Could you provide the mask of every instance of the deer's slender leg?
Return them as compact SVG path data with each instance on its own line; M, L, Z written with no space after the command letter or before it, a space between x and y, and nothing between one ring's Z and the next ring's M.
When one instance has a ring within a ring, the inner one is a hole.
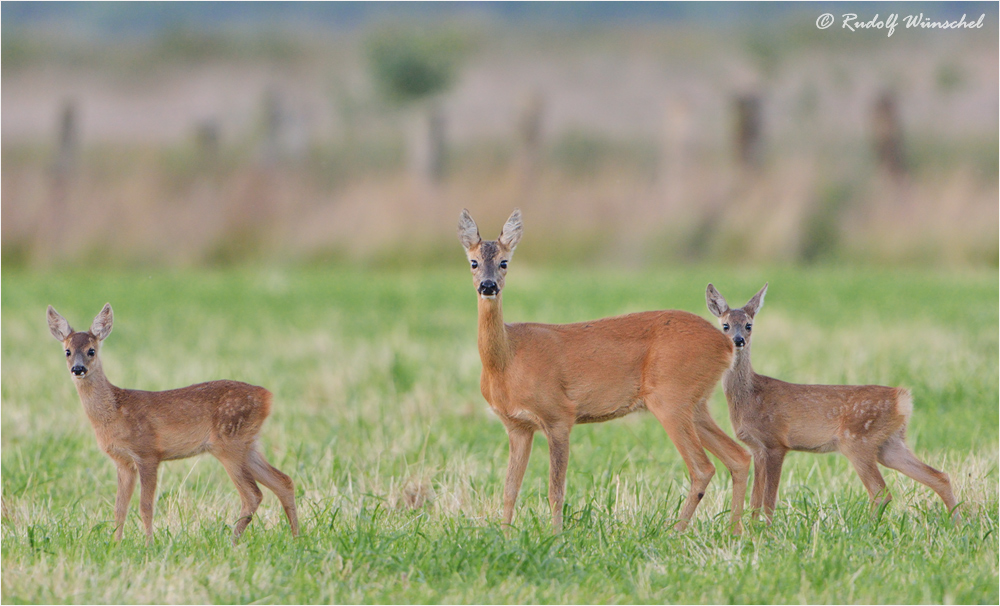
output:
M549 485L549 502L552 515L553 530L558 533L562 528L562 511L565 498L566 482L566 477L569 455L569 440L570 428L559 425L545 429L549 446L550 462Z
M753 519L757 520L763 506L767 475L766 454L762 449L755 449L753 455L754 477L750 505L753 511L752 514Z
M299 527L294 492L294 484L290 477L268 463L262 454L255 447L249 454L249 469L255 481L261 483L270 490L279 498L288 519L293 537L299 535Z
M849 459L863 483L869 495L873 508L891 501L892 497L886 488L886 484L877 464L877 454L868 448L863 449L847 447L843 451L845 456Z
M240 515L234 527L232 540L235 544L252 519L262 500L262 494L255 481L248 458L235 453L223 452L216 454L239 492L242 504Z
M775 448L770 448L765 451L764 460L764 464L766 471L764 503L764 514L766 521L770 524L773 518L773 514L776 504L783 463L786 453L785 449Z
M953 493L948 474L932 467L918 459L901 438L894 437L882 447L879 456L879 460L883 465L897 470L929 487L937 493L943 501L957 523L961 518L957 510L957 502Z
M534 429L527 425L511 424L507 426L509 442L509 456L507 473L505 481L503 499L503 525L508 526L512 523L516 504L526 468L528 463L533 441Z
M117 469L117 489L115 507L115 526L114 537L115 541L121 541L128 510L134 490L137 477L137 470L134 462L130 460L114 459Z
M683 459L689 471L691 482L689 493L682 507L679 519L675 525L675 529L681 531L685 529L704 495L706 489L715 473L715 468L706 455L695 425L691 409L680 405L672 405L660 396L650 396L647 400L647 407L661 423Z
M721 460L731 474L733 486L732 491L731 521L732 533L739 535L742 531L742 525L741 521L747 485L750 463L750 455L741 447L721 430L708 413L706 402L703 401L696 414L696 422L701 440L706 449Z
M140 494L140 512L148 542L152 542L153 536L153 514L157 483L158 461L150 459L138 461L138 472L141 485Z

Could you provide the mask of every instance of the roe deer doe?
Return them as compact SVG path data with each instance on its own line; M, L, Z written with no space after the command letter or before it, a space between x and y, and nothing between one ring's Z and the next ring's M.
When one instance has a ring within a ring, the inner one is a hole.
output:
M213 381L173 390L153 392L119 388L111 384L104 374L99 356L100 346L112 331L113 311L107 303L94 320L89 332L75 332L64 318L49 305L47 312L48 325L53 336L63 344L68 366L85 411L94 428L99 447L113 460L117 468L118 483L115 510L115 540L120 541L137 474L141 483L140 511L148 542L153 538L152 524L158 465L163 461L190 457L208 451L221 461L240 494L242 509L233 532L234 545L250 521L263 498L257 481L278 495L291 526L293 537L299 533L292 479L269 464L258 449L257 440L261 427L270 410L272 395L267 389L235 381Z
M689 470L692 483L675 528L685 529L716 470L704 451L705 447L723 462L733 480L731 519L733 533L739 533L750 462L749 454L715 424L709 413L706 400L733 359L733 344L705 319L684 311L650 311L580 323L559 325L530 323L505 324L502 315L502 292L508 264L523 232L520 210L512 212L497 240L484 241L467 210L461 212L458 234L470 264L478 301L478 347L482 362L481 393L506 427L509 439L509 461L504 492L503 523L509 526L530 453L534 431L544 432L550 449L549 502L555 531L561 530L570 434L574 424L608 421L645 408L653 413L676 446Z
M742 308L730 309L724 297L709 283L706 294L708 310L719 318L723 330L736 347L736 361L722 378L732 424L738 438L750 447L754 463L754 478L751 499L755 519L762 504L765 517L770 522L775 506L783 461L788 450L823 453L837 450L846 456L860 477L873 503L878 506L891 500L877 463L897 470L930 487L940 496L955 519L959 519L948 475L923 463L912 452L905 443L906 426L912 410L912 395L905 389L880 386L812 385L791 384L755 373L751 366L751 337L753 320L763 305L767 284Z

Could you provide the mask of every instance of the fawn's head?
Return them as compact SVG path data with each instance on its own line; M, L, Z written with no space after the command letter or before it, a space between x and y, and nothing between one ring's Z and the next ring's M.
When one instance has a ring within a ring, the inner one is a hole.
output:
M768 285L766 283L763 288L754 295L742 308L730 309L725 299L712 284L707 285L706 300L709 311L719 319L723 331L733 342L737 349L749 348L753 321L755 316L762 307Z
M112 332L113 318L113 312L109 302L95 318L88 332L75 332L66 320L50 305L47 310L47 320L52 335L63 344L68 367L72 375L78 379L83 379L96 370L100 368L100 361L98 355L101 343Z
M510 260L522 234L521 214L519 209L515 209L506 222L497 240L482 240L477 226L467 210L463 208L458 225L458 236L466 251L477 292L483 299L494 299L499 295L504 285L504 280Z

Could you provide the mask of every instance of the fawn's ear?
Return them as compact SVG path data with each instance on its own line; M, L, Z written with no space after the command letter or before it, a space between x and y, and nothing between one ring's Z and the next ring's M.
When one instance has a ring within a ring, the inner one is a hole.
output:
M510 252L511 254L521 239L523 228L520 209L514 209L504 226L497 241Z
M744 305L743 309L749 316L753 317L757 314L763 305L765 295L768 287L768 283L765 283L764 287L759 291Z
M463 209L460 215L458 226L458 237L464 248L468 250L481 242L481 239L478 228L475 222L472 218L467 209Z
M61 316L50 304L47 309L47 319L51 334L57 341L63 341L71 335L74 331L66 319Z
M706 301L709 311L715 316L721 318L730 309L725 299L714 286L710 283L707 288L706 293Z
M103 341L111 333L113 324L113 310L108 302L101 311L95 318L90 329L91 334L95 336L98 340Z

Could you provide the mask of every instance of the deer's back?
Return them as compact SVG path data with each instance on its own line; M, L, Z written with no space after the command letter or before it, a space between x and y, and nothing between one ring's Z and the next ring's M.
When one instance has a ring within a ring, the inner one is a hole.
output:
M563 324L517 323L508 325L514 339L526 344L536 339L544 339L546 335L551 335L567 346L567 356L577 351L586 356L587 350L585 346L644 347L656 341L658 345L691 351L698 351L707 348L732 353L732 346L723 334L704 318L689 312L678 310L640 312L583 322Z
M868 436L876 440L896 432L906 424L910 408L909 392L905 389L874 385L822 385L796 384L758 375L753 378L757 397L752 399L754 409L745 411L747 417L754 417L753 421L747 419L740 425L751 424L764 425L770 423L775 427L761 427L773 435L788 435L788 446L797 450L824 450L832 448L837 442L859 436Z
M264 388L237 381L222 380L196 384L182 388L155 392L138 390L120 389L116 394L116 406L119 416L119 431L124 429L135 448L157 452L163 459L182 458L208 450L215 444L255 436L259 431L270 410L272 394Z
M732 362L732 346L723 334L701 317L684 311L667 310L636 313L586 322L567 324L513 324L508 326L515 352L515 362L510 372L515 379L511 388L520 391L520 400L529 400L556 390L577 407L575 415L579 422L591 422L613 418L643 407L642 398L654 387L669 382L687 384L696 383L699 390L707 384L714 385Z

